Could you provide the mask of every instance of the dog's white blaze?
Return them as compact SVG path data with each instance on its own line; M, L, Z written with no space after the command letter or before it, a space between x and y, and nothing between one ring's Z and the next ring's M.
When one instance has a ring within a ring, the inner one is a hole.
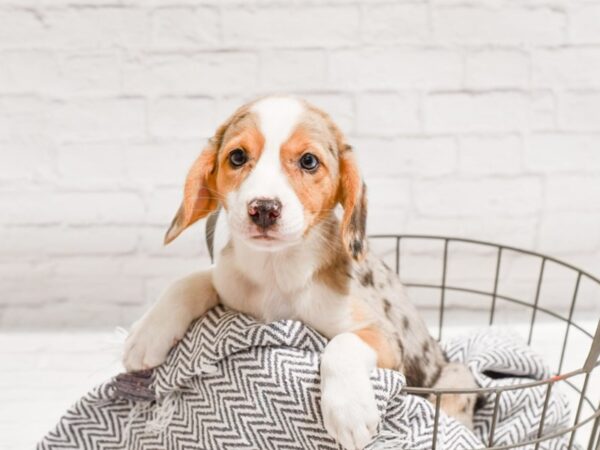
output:
M296 241L300 239L305 227L303 207L282 168L280 157L281 146L290 136L297 125L304 110L303 104L296 99L287 97L273 97L259 101L252 108L258 119L258 126L265 140L263 150L259 159L252 171L237 191L230 193L228 197L230 224L235 231L242 235L247 235L252 228L247 212L247 203L256 198L268 198L279 199L282 204L282 210L277 231L281 241Z

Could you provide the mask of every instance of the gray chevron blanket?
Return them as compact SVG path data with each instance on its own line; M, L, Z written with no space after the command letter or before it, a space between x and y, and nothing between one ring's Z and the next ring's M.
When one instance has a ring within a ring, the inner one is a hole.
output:
M38 449L113 449L142 450L169 449L336 449L341 448L326 434L320 413L319 356L327 342L322 336L299 322L289 321L261 324L249 317L218 306L192 325L185 337L170 354L165 364L151 372L119 377L98 386L74 404L38 445ZM547 378L551 374L539 356L509 335L492 329L445 343L444 348L449 360L467 363L481 386L500 386ZM428 401L420 397L403 393L404 377L398 372L380 369L371 374L382 422L379 431L369 448L432 449L435 410ZM499 446L514 444L535 438L542 413L546 388L541 386L534 389L505 391L498 403L494 445ZM489 441L495 399L494 395L480 399L473 432L441 413L437 432L437 449L473 449L485 447ZM543 431L549 435L569 425L569 407L558 391L554 390L547 409ZM540 450L556 450L566 448L568 443L560 437L541 442Z

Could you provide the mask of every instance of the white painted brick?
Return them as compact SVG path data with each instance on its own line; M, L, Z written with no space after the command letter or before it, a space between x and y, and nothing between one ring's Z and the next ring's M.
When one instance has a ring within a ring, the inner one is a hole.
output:
M526 45L541 44L545 45L558 44L564 42L566 35L566 17L564 13L548 8L526 8L514 7L494 8L459 6L455 7L440 7L434 10L434 33L439 42L473 43L480 44L490 43L497 44L522 44Z
M129 93L148 95L166 94L171 95L213 95L217 93L246 93L254 88L258 75L258 59L255 54L242 52L225 52L219 53L170 54L153 53L125 58L123 65L123 89Z
M503 136L467 137L461 138L460 146L459 167L461 172L472 175L517 175L522 169L522 142L518 136Z
M545 208L550 211L570 211L593 212L600 212L600 176L596 175L590 175L584 176L577 174L578 175L549 176L546 183ZM585 214L581 214L581 220L585 221Z
M576 5L570 4L569 19L569 36L571 41L577 43L600 43L600 30L598 26L600 22L600 5L592 3L582 3Z
M260 71L259 75L260 79L260 86L268 92L277 92L283 90L288 90L317 89L325 84L327 68L326 57L325 53L321 51L303 50L276 51L264 52L261 57Z
M116 46L140 48L149 44L149 19L147 13L141 9L105 7L107 8L70 8L51 10L43 17L48 29L47 33L49 41L59 47L76 48L104 48Z
M308 93L301 96L316 106L327 112L344 133L349 133L355 129L355 121L354 102L352 97L348 93L338 94L334 94Z
M511 131L528 129L531 123L532 111L531 101L526 95L519 93L441 93L427 96L425 100L425 126L428 131L441 132L490 131Z
M357 97L357 132L367 134L375 134L383 136L388 136L397 135L402 132L412 132L419 131L420 125L418 114L419 102L418 97L414 94L398 94L387 92L375 93L362 94Z
M50 146L37 143L27 145L19 143L5 142L0 141L0 182L11 182L28 181L49 179L53 179L53 160Z
M576 212L558 212L545 214L544 219L540 225L539 240L539 248L548 253L580 252L585 253L591 253L598 250L600 246L600 213L593 213L587 212L584 216Z
M124 161L125 179L134 184L145 186L170 186L181 187L188 171L196 157L200 154L204 144L204 139L194 139L186 141L169 139L165 142L161 142L145 144L128 145L124 151Z
M138 239L138 232L135 227L73 227L67 228L56 226L51 227L21 226L5 228L2 232L4 237L0 242L0 252L6 256L33 255L57 255L116 254L125 254L133 252L136 248Z
M61 76L56 88L57 93L63 96L82 95L115 95L119 93L121 85L120 58L118 51L112 50L103 50L101 51L89 51L65 54L61 59Z
M535 216L541 210L542 194L542 184L539 178L522 176L513 178L457 179L437 179L417 181L414 188L414 199L417 210L421 215L437 217L475 217L487 215L508 217Z
M24 95L22 96L0 96L0 141L22 144L26 144L34 141L39 145L50 145L48 135L50 129L48 126L48 107L47 103L37 97Z
M393 177L399 174L415 176L436 176L449 174L456 170L457 164L457 145L455 139L446 137L408 137L404 138L387 139L375 138L357 138L351 141L357 154L361 170L368 177Z
M600 172L600 153L598 149L600 145L600 134L569 134L546 133L534 135L528 138L524 158L526 169L549 173L558 172Z
M119 98L117 99L86 99L55 102L52 108L53 112L50 120L55 137L65 141L77 141L108 140L118 138L133 138L144 137L146 132L146 105L144 99L132 98Z
M144 206L139 196L131 193L67 193L10 191L8 192L0 192L0 208L3 212L0 223L9 224L88 224L92 225L106 223L118 224L125 223L140 223L144 216Z
M362 34L367 42L378 43L419 43L426 42L430 37L429 14L427 4L378 4L367 6L364 10L362 30Z
M406 209L410 206L411 198L411 188L409 179L396 177L394 178L378 178L365 178L368 191L368 200L371 208L377 210L388 210L393 209L402 210Z
M70 144L64 144L58 149L56 162L59 177L61 184L79 187L84 187L88 189L98 186L105 187L117 187L125 183L124 155L129 145L121 143L74 143Z
M164 244L164 236L175 213L176 208L165 215L168 219L163 225L157 226L147 226L138 230L140 234L140 251L147 255L159 257L184 257L189 258L193 257L198 258L205 257L209 254L206 248L204 229L205 221L200 221L191 226L182 233L177 239L166 246ZM176 205L180 205L177 201Z
M246 47L253 47L257 45L276 46L326 46L356 43L358 39L359 19L359 8L353 5L332 7L328 6L306 6L302 7L278 6L267 5L256 8L237 7L224 9L222 13L224 41L228 44L233 44Z
M152 14L152 27L153 45L162 48L184 48L205 47L219 43L219 14L217 9L213 7L185 8L183 7L166 7L154 10Z
M568 87L575 88L600 87L600 48L561 48L559 49L536 52L533 65L533 81L536 86L549 87L557 87L561 88Z
M384 47L365 50L343 50L332 52L330 59L330 83L333 88L338 89L342 88L352 90L359 88L366 89L411 88L431 88L450 89L459 88L462 83L463 66L460 54L452 51L427 48L417 49L409 49Z
M513 218L482 214L476 217L456 218L446 217L442 220L436 217L411 216L407 222L405 228L407 234L417 234L451 236L462 237L470 239L477 239L500 243L507 243L524 248L534 248L537 232L537 217L523 217Z
M163 97L152 102L149 109L150 123L150 133L155 136L166 137L184 138L197 137L198 139L212 136L217 125L214 119L215 108L216 106L213 100L201 97Z
M58 57L54 52L45 50L25 50L17 51L13 50L0 53L0 58L2 58L2 67L0 70L0 92L5 93L38 93L59 82L60 78L60 71Z
M567 130L594 131L600 131L600 120L597 119L600 117L600 92L591 92L581 91L579 92L573 92L565 93L559 100L559 111L560 123L563 128Z
M520 51L496 49L488 49L484 50L478 50L469 52L466 57L466 67L465 71L466 83L468 87L479 89L489 88L493 89L502 88L527 87L529 83L529 58L527 54Z
M12 48L16 47L21 48L27 48L33 46L42 46L48 44L46 27L42 19L36 13L34 9L16 9L8 8L0 11L0 22L2 25L0 28L0 47Z

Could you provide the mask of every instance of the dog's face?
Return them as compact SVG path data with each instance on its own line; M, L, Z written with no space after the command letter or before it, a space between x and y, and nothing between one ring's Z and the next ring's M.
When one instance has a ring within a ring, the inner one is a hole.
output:
M300 243L308 231L330 214L338 203L343 205L342 236L347 249L355 259L363 255L366 212L365 188L361 180L350 147L346 144L342 134L326 114L303 101L285 97L268 97L241 107L221 126L190 170L186 181L183 202L165 238L169 242L179 235L185 228L211 212L221 203L226 210L231 233L254 248L271 251Z

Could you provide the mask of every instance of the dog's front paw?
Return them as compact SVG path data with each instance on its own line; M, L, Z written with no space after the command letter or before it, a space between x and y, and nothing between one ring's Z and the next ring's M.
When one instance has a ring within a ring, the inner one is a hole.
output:
M127 371L134 371L143 370L155 367L161 364L165 361L170 350L182 337L185 331L185 327L168 318L162 318L150 316L143 318L133 326L131 331L125 342L123 358L123 365Z
M370 380L368 377L344 376L338 375L323 382L321 406L325 428L332 437L345 448L350 450L362 449L369 444L377 430L379 419L379 414Z

